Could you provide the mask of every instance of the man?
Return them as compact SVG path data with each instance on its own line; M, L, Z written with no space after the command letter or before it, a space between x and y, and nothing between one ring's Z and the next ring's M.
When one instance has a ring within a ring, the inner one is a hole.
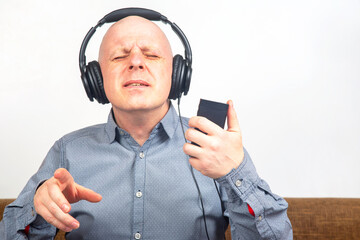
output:
M83 129L66 135L55 143L38 171L30 180L15 202L6 208L0 227L0 239L52 238L56 233L56 228L66 231L68 239L208 239L222 239L230 218L233 239L292 239L291 224L286 214L287 204L284 200L271 192L267 184L259 178L248 154L243 150L242 139L233 103L229 100L228 129L224 130L205 118L195 117L183 121L187 130L185 135L188 142L197 142L199 146L184 142L179 119L168 98L171 85L172 63L172 54L169 42L163 32L153 23L143 18L132 16L123 19L111 26L104 37L100 48L99 57L106 95L113 107L107 123ZM194 169L195 185L189 163ZM201 191L201 205L196 183ZM218 195L213 179L219 187Z

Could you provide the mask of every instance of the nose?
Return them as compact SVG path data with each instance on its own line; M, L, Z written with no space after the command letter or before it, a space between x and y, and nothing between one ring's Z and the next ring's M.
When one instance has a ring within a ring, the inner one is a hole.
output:
M138 51L134 51L136 52L131 53L129 65L128 69L129 71L136 70L143 70L144 68L144 58L142 53Z

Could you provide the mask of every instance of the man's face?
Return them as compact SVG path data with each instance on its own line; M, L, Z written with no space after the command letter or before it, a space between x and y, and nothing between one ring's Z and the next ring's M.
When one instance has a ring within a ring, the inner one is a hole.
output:
M171 85L172 63L172 52L168 41L163 32L153 23L145 19L138 17L128 17L114 24L107 32L100 47L99 60L104 81L104 87L107 97L114 107L122 111L146 111L155 109L161 107L168 106L168 97Z

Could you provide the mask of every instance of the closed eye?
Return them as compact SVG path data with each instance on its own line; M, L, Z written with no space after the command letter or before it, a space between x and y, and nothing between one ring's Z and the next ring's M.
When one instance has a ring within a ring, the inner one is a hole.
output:
M122 56L117 56L113 58L113 61L116 61L124 59L129 55L120 55Z
M157 55L153 54L145 54L146 57L152 59L156 59L161 58Z

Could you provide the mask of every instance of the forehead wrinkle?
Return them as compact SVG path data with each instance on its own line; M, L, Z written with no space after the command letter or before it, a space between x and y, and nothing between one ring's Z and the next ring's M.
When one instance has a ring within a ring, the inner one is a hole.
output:
M108 30L103 38L100 48L99 53L99 62L105 52L104 49L109 48L108 44L109 45L113 44L120 45L123 49L127 50L132 48L134 43L131 40L135 41L140 48L158 52L161 52L165 55L169 54L169 56L172 56L172 52L170 44L166 36L162 30L154 23L142 17L131 16L120 20L112 25ZM119 47L116 47L116 48L118 52Z
M110 57L114 57L114 55L116 55L120 53L124 53L127 54L131 53L134 48L135 45L139 48L141 52L145 53L147 52L151 52L159 54L164 54L156 47L155 47L151 44L146 44L148 43L144 41L144 42L139 43L122 45L120 44L111 51L110 52Z

